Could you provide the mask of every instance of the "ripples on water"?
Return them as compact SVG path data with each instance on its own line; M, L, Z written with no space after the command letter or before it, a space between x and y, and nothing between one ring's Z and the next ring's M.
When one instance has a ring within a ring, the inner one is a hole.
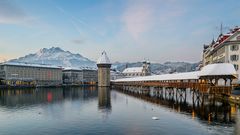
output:
M7 135L11 134L24 135L32 134L39 135L44 135L48 134L52 135L81 134L165 134L194 135L201 134L221 134L225 135L230 134L239 134L239 110L237 106L226 103L216 102L215 105L208 102L205 104L193 104L190 95L186 101L177 101L173 99L152 97L139 95L137 96L130 93L123 93L122 91L110 90L104 88L98 89L94 87L73 87L69 88L50 88L32 89L10 90L0 90L0 135ZM159 117L159 120L152 120L153 116Z

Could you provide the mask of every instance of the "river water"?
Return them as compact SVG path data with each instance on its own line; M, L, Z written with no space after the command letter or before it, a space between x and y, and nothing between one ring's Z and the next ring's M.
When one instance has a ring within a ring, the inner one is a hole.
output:
M145 96L137 96L133 94L125 93L119 90L91 87L71 87L67 88L50 88L3 90L0 91L0 135L58 135L101 134L106 134L119 135L124 134L135 135L149 135L153 134L170 135L217 135L240 134L240 111L237 105L216 101L213 105L208 102L201 104L193 104L189 98L183 102L161 98ZM158 117L158 120L153 120L152 117Z

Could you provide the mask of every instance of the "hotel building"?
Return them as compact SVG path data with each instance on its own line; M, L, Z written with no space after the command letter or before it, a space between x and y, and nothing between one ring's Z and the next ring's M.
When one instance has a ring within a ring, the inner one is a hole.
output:
M22 63L6 62L0 64L0 81L5 84L11 86L54 86L61 85L62 83L62 69L61 67L46 65L34 64Z
M238 74L239 77L240 73L239 67L240 63L239 57L240 53L240 29L239 27L235 27L235 28L230 30L228 33L224 34L220 34L216 41L213 40L210 44L206 45L204 45L203 54L203 61L202 59L203 66L214 63L229 63L233 64Z

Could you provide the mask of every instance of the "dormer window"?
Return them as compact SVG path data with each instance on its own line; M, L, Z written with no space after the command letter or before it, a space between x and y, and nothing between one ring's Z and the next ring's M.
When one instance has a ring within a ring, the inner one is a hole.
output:
M237 35L236 40L240 40L240 36L238 36Z
M239 46L237 45L233 45L230 47L231 51L237 51L239 48Z

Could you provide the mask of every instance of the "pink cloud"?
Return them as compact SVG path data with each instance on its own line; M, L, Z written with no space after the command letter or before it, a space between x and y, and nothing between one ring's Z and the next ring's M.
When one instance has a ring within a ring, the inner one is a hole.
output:
M154 14L153 8L150 7L153 6L148 3L141 2L139 3L130 3L129 5L123 14L122 19L122 20L124 24L126 29L132 37L136 40L139 38L141 34L149 30L153 25L152 23L154 19L154 17L153 12Z
M151 31L154 27L158 28L162 26L169 25L169 23L175 23L175 21L172 21L179 17L183 16L186 11L184 9L177 1L173 0L166 1L162 0L150 0L152 1L144 0L137 0L139 1L134 0L130 0L127 7L122 16L122 21L125 27L124 27L127 32L131 35L133 39L137 41L137 40L142 39L142 35L147 32Z

